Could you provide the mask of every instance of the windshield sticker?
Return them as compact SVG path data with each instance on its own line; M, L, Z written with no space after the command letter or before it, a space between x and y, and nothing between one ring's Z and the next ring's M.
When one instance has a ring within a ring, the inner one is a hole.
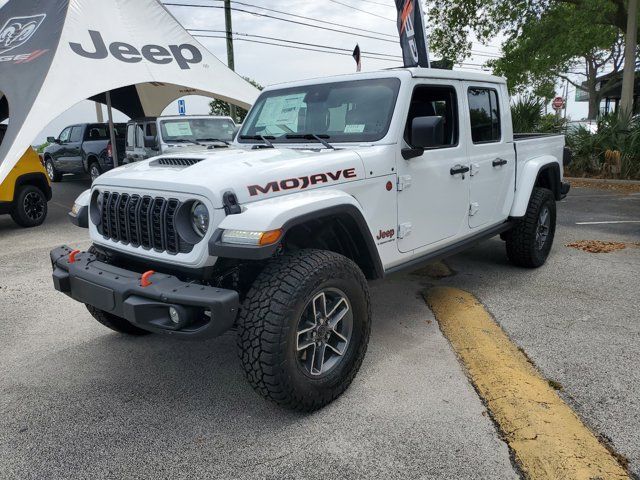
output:
M364 132L365 126L364 124L349 124L351 125L346 125L344 129L344 133L360 133Z
M168 136L173 137L177 137L192 136L192 131L189 122L166 122L164 126L165 126Z
M271 133L278 133L274 128L284 132L288 132L297 131L298 119L298 115L300 110L304 104L305 92L293 95L268 98L265 102L264 106L256 123L256 127L260 128L264 128Z

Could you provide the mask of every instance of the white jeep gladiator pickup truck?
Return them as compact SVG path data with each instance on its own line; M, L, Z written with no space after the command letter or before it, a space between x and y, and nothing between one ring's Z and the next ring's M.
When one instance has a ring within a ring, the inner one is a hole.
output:
M570 186L563 181L564 136L513 136L507 88L504 79L484 75L432 69L401 69L292 83L265 89L256 102L230 148L182 155L160 156L105 172L77 201L70 215L75 224L87 227L94 245L85 253L63 246L51 251L54 287L86 305L97 321L118 332L137 335L151 332L189 339L206 339L236 328L241 362L249 382L262 395L288 408L310 411L326 405L346 390L362 363L370 336L371 308L367 281L453 254L492 236L501 235L510 261L522 267L539 267L546 261L554 239L557 202L567 194Z

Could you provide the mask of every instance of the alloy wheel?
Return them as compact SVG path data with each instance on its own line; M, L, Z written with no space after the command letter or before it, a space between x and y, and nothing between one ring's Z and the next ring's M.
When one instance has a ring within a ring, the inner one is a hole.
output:
M539 215L537 224L536 229L536 245L539 251L543 249L547 241L549 235L550 229L550 225L551 217L550 213L549 208L545 206L541 210Z
M307 304L299 321L296 338L296 351L299 364L307 374L316 377L326 375L337 367L342 361L348 348L353 328L353 313L346 295L338 289L327 288L314 295L311 301Z
M45 206L45 202L42 196L34 191L27 193L23 201L23 205L24 211L26 215L30 220L35 221L41 219L44 214Z

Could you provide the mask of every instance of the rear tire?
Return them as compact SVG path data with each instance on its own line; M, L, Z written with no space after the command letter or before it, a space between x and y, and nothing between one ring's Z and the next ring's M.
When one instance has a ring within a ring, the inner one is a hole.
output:
M533 190L525 216L517 221L513 229L505 234L507 255L510 261L516 265L528 268L537 268L544 264L549 254L554 240L556 224L556 206L554 194L548 189L535 187Z
M31 185L24 185L17 190L14 196L14 200L12 209L11 216L15 223L22 227L28 228L41 225L45 221L48 211L47 200L45 194L38 187Z
M310 412L323 407L343 393L350 384L361 366L369 341L371 312L368 286L363 274L357 265L345 257L332 252L316 250L299 250L271 260L254 282L243 303L239 317L238 345L241 362L248 380L255 390L266 398L290 409Z
M62 174L57 170L52 159L48 157L45 161L45 168L47 172L47 176L48 176L51 182L60 182L62 178Z
M104 311L96 308L90 305L86 304L86 307L90 314L101 324L110 329L119 333L135 336L141 336L153 333L146 330L141 329L131 323L125 319Z

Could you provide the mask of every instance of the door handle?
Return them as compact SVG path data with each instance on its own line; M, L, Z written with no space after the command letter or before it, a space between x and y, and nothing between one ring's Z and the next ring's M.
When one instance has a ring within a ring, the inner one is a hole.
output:
M493 167L496 167L505 165L509 162L507 160L500 158L496 158L492 163Z
M467 166L457 165L450 169L450 173L451 175L462 174L464 179L464 174L470 171L470 168Z

